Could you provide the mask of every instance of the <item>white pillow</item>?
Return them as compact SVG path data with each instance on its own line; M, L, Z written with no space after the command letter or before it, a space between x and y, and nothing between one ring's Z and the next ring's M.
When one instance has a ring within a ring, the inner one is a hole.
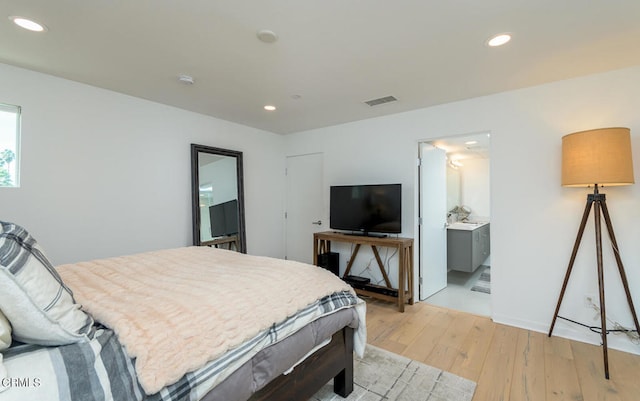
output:
M4 385L5 379L9 378L8 377L8 373L6 368L3 363L3 355L4 354L0 353L0 393L8 389L10 387Z
M21 342L52 346L84 341L93 324L93 319L81 310L79 305L75 303L71 292L65 285L55 269L47 259L35 240L25 229L12 223L0 222L0 295L0 307L12 326L13 338Z
M12 341L11 334L11 326L9 322L0 309L0 351L4 350L10 346Z
M11 338L11 328L10 324L0 310L0 351L4 350L10 346L12 341ZM8 388L2 384L8 376L7 371L3 364L3 355L4 354L0 353L0 392L2 392Z

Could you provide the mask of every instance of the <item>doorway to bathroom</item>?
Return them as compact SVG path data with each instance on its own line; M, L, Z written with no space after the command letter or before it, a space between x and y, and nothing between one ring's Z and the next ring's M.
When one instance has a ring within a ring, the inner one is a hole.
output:
M490 221L490 133L484 132L454 136L424 141L419 144L420 167L419 172L419 215L420 219L419 242L419 295L421 301L448 308L486 316L491 316Z

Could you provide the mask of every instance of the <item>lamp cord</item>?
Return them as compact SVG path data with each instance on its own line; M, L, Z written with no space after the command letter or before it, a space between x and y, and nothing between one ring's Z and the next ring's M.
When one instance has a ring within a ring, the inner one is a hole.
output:
M633 344L640 345L640 333L636 330L624 327L619 323L611 320L607 317L607 321L612 324L613 328L611 329L607 329L605 334L625 334ZM558 318L562 319L589 329L591 331L598 334L602 335L602 328L598 326L590 326L586 324L564 317L558 315ZM599 317L600 311L599 307L589 300L590 305L597 313L596 318Z

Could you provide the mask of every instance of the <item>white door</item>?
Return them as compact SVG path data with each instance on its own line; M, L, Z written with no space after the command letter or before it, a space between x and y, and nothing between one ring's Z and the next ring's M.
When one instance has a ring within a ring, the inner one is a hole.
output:
M419 195L421 224L420 229L420 261L419 265L420 287L419 293L421 301L425 299L446 287L447 283L446 236L446 218L447 210L446 199L447 195L446 180L446 152L429 144L423 143L420 147L420 186Z
M323 153L311 154L287 157L286 180L286 221L285 225L286 241L285 255L287 259L308 263L313 263L313 236L315 232L326 230L329 222L323 220L325 200L325 195L323 179Z

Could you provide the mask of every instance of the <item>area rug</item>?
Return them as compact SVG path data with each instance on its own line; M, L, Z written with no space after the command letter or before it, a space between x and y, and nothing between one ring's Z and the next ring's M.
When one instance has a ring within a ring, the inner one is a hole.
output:
M471 291L481 292L491 294L491 288L490 281L491 283L490 272L490 268L486 267L484 271L480 275L475 285L471 287Z
M357 400L366 401L471 401L477 384L472 381L373 346L368 345L363 359L354 358L354 391L345 399L333 393L333 383L328 383L309 401L333 401L344 400L353 401Z

